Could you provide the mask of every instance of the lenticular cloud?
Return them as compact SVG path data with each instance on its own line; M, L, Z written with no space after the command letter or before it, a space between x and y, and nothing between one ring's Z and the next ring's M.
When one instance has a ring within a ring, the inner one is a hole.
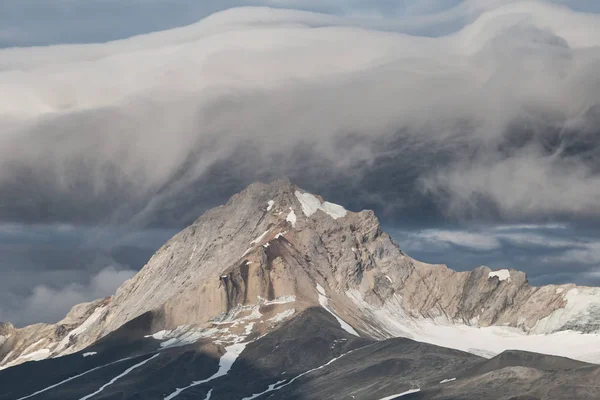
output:
M0 50L0 196L2 217L20 219L50 209L58 219L77 213L84 219L145 221L172 208L217 165L243 169L243 180L253 180L271 174L302 175L300 153L328 167L322 183L350 173L355 177L382 157L401 158L411 172L409 188L431 198L445 212L458 215L477 214L484 205L505 218L550 215L598 216L600 191L597 128L600 117L600 17L540 2L515 2L487 11L455 33L439 37L420 37L389 31L390 20L383 31L360 24L360 20L299 11L264 8L240 8L217 13L193 25L104 44L74 45Z

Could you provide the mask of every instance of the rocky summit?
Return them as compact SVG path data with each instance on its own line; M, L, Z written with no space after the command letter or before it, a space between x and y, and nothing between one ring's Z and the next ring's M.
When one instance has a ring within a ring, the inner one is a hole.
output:
M372 211L352 212L282 180L268 184L256 183L231 198L226 204L210 210L162 246L136 275L121 286L114 296L75 306L64 319L55 324L37 324L17 329L9 323L0 324L0 399L334 399L600 399L600 289L571 285L530 286L524 273L512 269L493 271L484 266L468 272L456 272L443 265L424 264L406 255L382 228Z

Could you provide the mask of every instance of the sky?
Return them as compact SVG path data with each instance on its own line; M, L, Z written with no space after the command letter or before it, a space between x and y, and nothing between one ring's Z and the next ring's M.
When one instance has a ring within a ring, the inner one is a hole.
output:
M220 204L250 183L288 177L299 186L353 210L372 209L403 250L418 259L465 271L481 265L524 270L533 285L568 282L600 286L600 3L595 1L457 0L393 1L333 0L199 1L183 0L3 0L0 7L0 320L22 324L58 321L74 304L109 295L140 268L159 246L209 208Z

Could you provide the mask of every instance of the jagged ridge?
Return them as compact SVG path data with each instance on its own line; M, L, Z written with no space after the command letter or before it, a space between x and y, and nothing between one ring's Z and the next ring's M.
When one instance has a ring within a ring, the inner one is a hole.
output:
M351 212L300 189L283 179L270 184L253 184L221 206L210 210L162 246L136 276L122 285L113 297L76 306L64 320L55 325L39 324L17 330L6 325L0 332L0 366L10 366L25 361L72 353L86 347L132 320L148 312L158 315L152 323L156 330L174 331L176 327L191 326L200 331L218 328L223 322L253 321L250 330L261 334L274 328L269 319L283 320L309 307L323 306L363 336L379 339L403 336L491 356L511 347L544 351L569 338L553 333L571 330L578 331L578 349L556 347L559 354L600 362L600 353L590 353L587 347L600 344L597 311L600 304L600 290L571 285L536 287L530 286L524 273L513 270L492 272L487 266L468 272L456 272L443 265L431 265L414 260L404 253L382 229L373 211ZM508 333L509 341L488 340ZM482 345L473 344L472 336L481 338ZM530 334L545 334L534 341ZM317 285L324 287L324 293L318 294ZM227 334L236 332L233 325Z

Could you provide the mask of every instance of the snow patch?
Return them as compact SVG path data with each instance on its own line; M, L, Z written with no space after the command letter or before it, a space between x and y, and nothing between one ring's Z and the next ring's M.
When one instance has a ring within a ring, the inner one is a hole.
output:
M195 343L202 338L212 337L213 336L228 332L228 329L215 329L217 328L204 329L187 325L182 325L172 330L162 330L151 335L145 335L146 339L151 337L162 342L160 344L161 349L176 347L179 347Z
M269 386L265 391L255 394L251 395L250 397L246 397L241 400L251 400L259 397L269 392L276 390L275 387L282 384L282 383L286 382L286 380L282 380L270 385Z
M225 354L220 358L218 371L213 375L206 379L192 382L190 385L182 388L178 388L171 394L164 398L164 400L170 400L178 396L182 392L192 387L203 384L227 374L239 356L250 342L246 342L244 343L235 343L225 348Z
M321 203L319 199L315 196L307 192L303 193L299 191L295 191L295 195L301 205L303 213L308 217L309 217L319 210L323 211L334 219L345 217L348 211L343 207L334 203L326 202Z
M249 335L251 333L254 326L254 322L251 322L245 326L245 335Z
M167 335L171 332L167 330L161 330L151 335L147 335L144 337L148 338L151 337L157 340L164 340L166 335Z
M390 277L389 275L385 275L387 279L390 283L393 283L393 281Z
M287 319L294 315L295 311L294 307L293 309L289 309L277 314L273 317L267 320L274 323L278 323Z
M295 191L295 195L301 205L302 210L305 216L309 217L314 214L317 210L322 209L320 200L316 197L310 193L303 193L299 191Z
M329 215L334 219L345 217L347 213L347 211L343 206L332 203L326 201L322 205L322 210Z
M257 296L259 301L259 304L263 305L284 304L294 302L296 301L296 296L294 295L287 295L285 296L281 296L276 298L272 300L266 300L259 296Z
M293 209L290 206L290 213L287 215L286 220L287 222L291 223L292 227L295 228L295 226L297 219Z
M275 235L274 239L277 239L283 236L288 232L286 231L282 231L284 232L281 232Z
M194 255L195 255L195 251L197 250L197 244L194 244L194 246L190 255L189 259L190 261L192 260Z
M188 345L192 344L196 342L202 338L210 337L220 333L224 333L229 330L220 330L212 328L210 329L202 329L186 327L182 328L184 329L176 328L172 333L174 337L172 337L168 340L160 344L161 348L165 349L166 348L179 347Z
M22 355L17 359L24 359L30 361L38 361L46 359L50 354L50 350L46 348Z
M316 287L318 294L318 299L321 306L327 311L334 316L339 323L342 328L349 333L356 336L360 336L351 326L344 321L329 307L328 302L324 288L319 284L317 283Z
M267 211L270 211L273 207L275 203L274 200L269 200L267 204L268 204L267 209Z
M0 363L1 364L3 364L12 356L13 352L14 351L10 351L4 358ZM0 368L0 369L4 369L2 368Z
M42 338L29 346L24 350L23 349L22 353L26 354L31 352L35 350L33 349L36 347L44 341L45 339Z
M54 351L58 353L65 349L69 344L72 338L77 336L84 332L100 318L106 310L106 306L102 306L96 308L92 314L80 325L63 338Z
M391 400L396 398L399 397L413 393L419 392L420 390L418 387L417 389L413 389L400 393L389 396L379 399L380 400Z
M454 381L457 379L455 378L451 378L449 379L445 379L441 381L440 380L440 384L442 384Z
M87 357L97 355L97 352L87 352L82 354L83 357Z
M352 350L348 352L341 355L318 367L311 369L300 374L290 380L286 383L282 383L286 381L284 380L271 385L264 391L260 393L254 394L252 396L243 398L242 400L250 400L258 397L270 392L276 391L281 389L291 384L298 379L314 371L322 369L336 361L341 358L351 353L356 350Z
M488 275L488 279L490 279L497 276L500 281L506 281L510 282L510 274L509 270L505 269L501 269L496 271L491 271Z
M233 323L234 325L241 322L254 320L259 319L263 316L262 315L259 310L260 308L260 304L246 305L242 305L238 304L238 305L234 307L226 314L211 322L216 325L223 324ZM244 317L238 317L241 313L250 311L250 313Z
M250 242L251 245L257 244L262 241L265 236L269 233L269 230L264 231L261 235Z

